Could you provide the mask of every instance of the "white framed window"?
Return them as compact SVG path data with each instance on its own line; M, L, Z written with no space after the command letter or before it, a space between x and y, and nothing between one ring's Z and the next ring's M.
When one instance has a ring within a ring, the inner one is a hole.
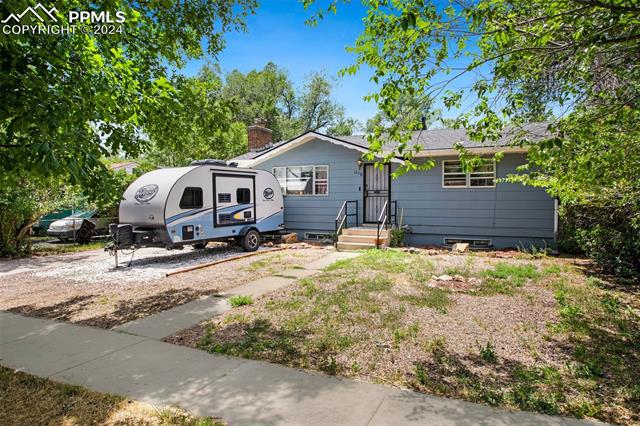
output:
M442 160L442 188L491 188L495 187L496 169L495 159L485 159L484 164L478 167L472 172L466 173L463 171L461 162L458 160Z
M329 181L328 183L329 173L329 165L308 165L306 166L297 166L273 167L272 171L279 183L284 195L305 196L324 196L328 195Z
M314 166L314 190L315 195L328 195L328 166Z

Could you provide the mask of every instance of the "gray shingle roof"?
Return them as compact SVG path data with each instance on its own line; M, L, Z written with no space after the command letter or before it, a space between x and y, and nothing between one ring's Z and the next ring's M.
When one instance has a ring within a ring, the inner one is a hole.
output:
M494 147L500 147L507 146L516 137L524 137L531 142L534 142L548 136L547 123L532 123L516 128L508 128L497 141L489 141L483 144L481 143L472 142L467 135L465 129L439 129L414 131L411 138L410 146L420 145L423 151L435 150L452 149L456 143L460 143L467 148ZM234 158L234 160L250 160L258 157L272 150L289 142L289 140L274 143L260 150L249 152ZM365 135L353 135L347 136L334 137L336 139L347 142L365 149L369 146ZM383 146L383 151L390 152L397 146L397 143L388 143Z
M249 160L253 159L286 143L290 140L286 140L272 143L259 150L250 151L239 156L235 157L229 161L240 160Z

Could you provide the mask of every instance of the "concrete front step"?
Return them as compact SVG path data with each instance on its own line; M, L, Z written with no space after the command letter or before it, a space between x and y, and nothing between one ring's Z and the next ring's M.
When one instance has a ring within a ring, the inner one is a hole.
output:
M357 228L348 228L344 229L338 238L337 249L340 250L355 250L375 248L378 235L377 227L359 227ZM390 234L388 230L382 230L380 233L379 248L386 247L390 244Z
M344 235L344 234L339 236L338 240L339 242L362 243L368 243L375 244L376 240L376 235ZM381 237L381 241L385 239Z
M343 242L338 242L337 245L337 249L340 250L354 250L369 249L376 248L376 245L372 243L363 243Z
M377 237L377 228L347 228L343 230L341 235L351 235L370 236ZM389 230L383 230L379 233L381 238L386 238L389 234Z

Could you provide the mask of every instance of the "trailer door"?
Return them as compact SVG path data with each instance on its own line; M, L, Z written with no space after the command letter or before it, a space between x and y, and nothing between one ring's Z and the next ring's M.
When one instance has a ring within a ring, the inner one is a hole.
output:
M214 227L231 226L256 223L255 186L255 176L241 175L218 173L213 173Z

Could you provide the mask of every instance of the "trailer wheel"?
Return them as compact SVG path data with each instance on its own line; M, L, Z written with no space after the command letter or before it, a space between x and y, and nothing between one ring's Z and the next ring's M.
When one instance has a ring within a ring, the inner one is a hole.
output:
M193 248L196 249L204 249L207 245L209 243L205 242L200 242L192 245Z
M242 238L241 243L243 250L247 252L251 252L256 251L259 247L261 238L259 232L254 229L250 229Z

